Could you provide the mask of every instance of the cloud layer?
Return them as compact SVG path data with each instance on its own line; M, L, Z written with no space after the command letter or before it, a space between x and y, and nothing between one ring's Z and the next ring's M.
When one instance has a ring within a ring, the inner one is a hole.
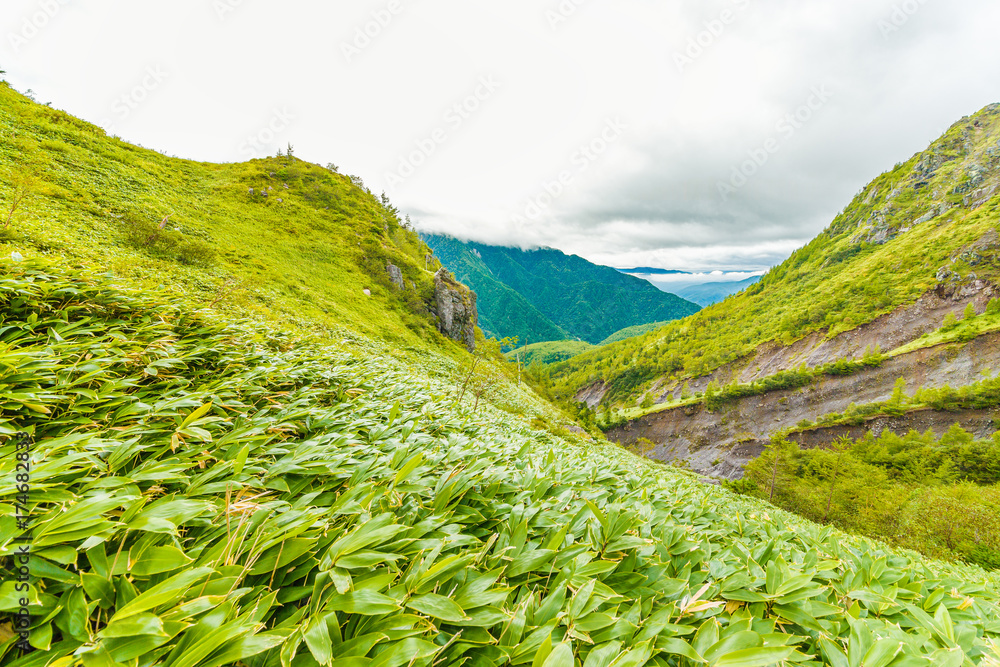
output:
M1000 41L995 38L1000 6L987 0L845 0L835 3L793 3L782 0L718 0L690 3L633 0L515 0L494 4L452 0L386 0L331 4L316 0L181 0L159 7L119 0L6 0L0 22L0 61L13 85L138 143L183 157L217 161L245 160L294 143L298 156L358 175L376 192L384 191L422 227L484 242L551 246L614 266L647 265L688 270L761 270L778 262L821 230L867 181L923 148L959 118L1000 99Z

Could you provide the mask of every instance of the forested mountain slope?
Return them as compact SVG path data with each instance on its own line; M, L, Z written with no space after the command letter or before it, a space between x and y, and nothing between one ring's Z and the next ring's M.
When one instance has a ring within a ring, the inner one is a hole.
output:
M625 327L682 318L697 311L699 307L674 295L662 292L646 281L553 249L524 250L460 241L449 237L424 234L423 238L446 267L454 272L457 278L474 289L479 296L480 319L483 330L500 337L517 336L523 344L576 338L596 345Z

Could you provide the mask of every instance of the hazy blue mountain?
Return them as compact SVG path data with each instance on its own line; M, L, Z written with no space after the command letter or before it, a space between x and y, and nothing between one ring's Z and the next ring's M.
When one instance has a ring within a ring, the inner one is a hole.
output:
M723 300L729 296L740 292L759 281L761 277L757 276L738 282L719 282L685 286L676 290L676 294L703 307L710 306Z

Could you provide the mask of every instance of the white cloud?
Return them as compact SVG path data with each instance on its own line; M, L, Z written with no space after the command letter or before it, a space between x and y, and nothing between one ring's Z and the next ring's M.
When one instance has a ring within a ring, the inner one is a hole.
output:
M891 32L898 0L847 0L835 3L792 3L776 0L714 0L698 3L651 3L645 0L588 0L554 27L547 12L559 9L556 0L509 0L501 4L443 0L375 0L333 4L316 0L222 0L231 11L219 12L214 0L176 0L168 5L117 0L54 0L61 8L16 51L11 41L35 15L44 0L5 0L0 23L0 62L14 85L98 124L150 66L170 73L160 87L114 126L124 138L183 157L219 161L245 160L247 137L259 136L280 108L294 118L266 147L270 152L291 142L300 157L360 175L373 190L388 190L394 202L426 227L484 241L549 245L610 265L653 264L683 269L760 269L779 261L822 229L866 181L927 145L953 122L1000 98L1000 40L994 39L1000 5L986 0L926 0ZM775 136L782 144L736 193L722 201L717 185ZM814 87L826 84L834 95L788 138L776 127L779 121L803 105ZM394 189L387 176L439 127L449 131L413 173ZM585 170L577 155L599 137L611 118L628 126ZM483 76L501 84L455 125L448 113L474 93ZM522 213L567 171L573 176L534 220ZM700 39L701 51L680 69L675 56ZM345 51L374 20L366 45L348 58ZM728 9L733 19L718 27Z

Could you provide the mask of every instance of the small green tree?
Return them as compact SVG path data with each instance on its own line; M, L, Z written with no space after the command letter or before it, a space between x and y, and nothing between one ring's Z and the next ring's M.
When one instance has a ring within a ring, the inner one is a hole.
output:
M976 317L977 315L974 304L970 302L966 307L963 313L963 320L967 320Z
M23 208L35 195L38 183L37 178L30 172L23 170L18 170L8 176L10 187L4 206L6 214L1 228L8 229L16 213Z
M942 331L948 331L956 327L958 323L958 320L954 313L949 312L944 319L941 327Z
M845 437L836 441L831 445L830 450L835 454L834 467L830 477L828 497L822 522L827 524L833 502L839 476L843 467L845 455L849 452L854 443L849 438Z
M689 384L686 380L682 386L681 393L681 400L686 400L691 398L691 393Z
M898 378L895 384L891 398L886 404L884 408L885 413L894 416L901 416L905 411L908 400L905 392L906 382L904 378Z

